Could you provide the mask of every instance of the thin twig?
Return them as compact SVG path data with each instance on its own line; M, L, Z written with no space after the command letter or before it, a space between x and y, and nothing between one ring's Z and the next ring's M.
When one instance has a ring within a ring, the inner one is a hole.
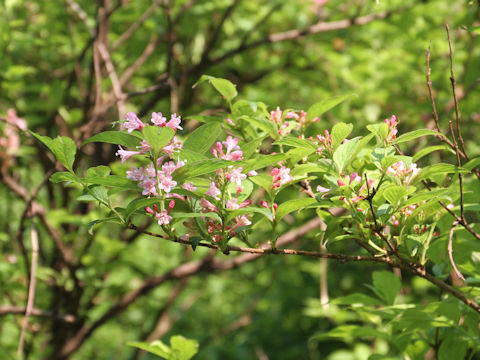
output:
M450 36L449 27L447 23L445 27L446 28L449 46L450 66L450 70L451 74L450 78L455 106L455 116L457 135L459 141L467 161L468 161L468 156L465 150L465 147L462 135L461 134L459 113L457 96L456 95L456 82L453 70L453 54L451 41ZM460 192L460 216L464 221L465 217L464 215L463 182L463 176L461 172L458 173ZM451 119L449 121L449 126L455 148L458 166L461 167L461 161L459 153L459 149L458 145L453 128L453 125Z
M62 320L65 322L72 323L75 321L75 316L68 314L62 315L64 314L57 314L52 311L37 309L39 308L31 308L30 316L46 317L50 318L54 318ZM27 310L26 307L17 306L11 305L0 305L0 316L8 315L12 314L16 315L25 314Z
M431 79L430 75L431 75L430 61L431 49L431 42L426 52L427 69L427 73L426 77L427 81L427 85L431 102L432 110L432 114L435 124L435 130L439 132L441 132L439 123L439 119L436 108L433 92Z
M111 47L111 51L113 52L116 50L138 30L141 26L154 12L158 8L160 4L158 1L153 1L149 8L138 18L136 22L131 25L117 40Z
M447 250L450 261L450 262L457 277L462 280L465 281L465 279L463 275L458 269L454 261L453 256L453 236L455 229L457 225L457 221L454 221L451 228L449 236L448 245Z
M31 314L34 307L35 292L36 280L36 274L37 268L39 247L38 242L38 234L33 222L32 220L31 231L31 235L32 255L29 287L28 292L28 297L26 309L24 318L22 324L17 354L17 359L19 360L22 358L24 346L26 332L28 324L29 317Z
M449 45L450 69L451 74L450 79L452 87L453 95L455 106L455 112L456 126L457 134L463 153L467 156L466 160L468 161L468 157L466 152L465 147L464 141L461 133L460 122L459 109L457 97L456 92L456 81L453 69L453 54L452 45L450 37L450 31L449 26L447 23L445 26L447 32L447 36Z

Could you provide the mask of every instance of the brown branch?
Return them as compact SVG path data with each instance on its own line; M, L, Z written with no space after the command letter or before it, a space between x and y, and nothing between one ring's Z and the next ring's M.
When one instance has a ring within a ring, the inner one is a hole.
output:
M111 51L113 52L118 49L121 45L133 35L141 26L154 12L158 8L160 4L158 1L154 0L148 9L138 18L136 22L131 25L117 40L111 47Z
M29 319L30 316L34 307L35 292L36 282L36 276L38 261L38 254L39 250L38 239L38 234L35 227L32 221L30 236L31 234L31 239L32 253L30 277L28 293L27 305L25 311L25 315L22 324L18 348L17 353L17 358L20 359L22 358L25 340L25 337Z
M351 26L364 25L375 20L385 19L392 15L393 12L383 12L378 14L371 14L354 18L328 22L320 22L312 25L302 30L294 29L282 32L271 34L263 38L248 44L243 44L236 48L231 50L220 56L211 60L211 64L215 64L221 62L228 58L247 50L252 49L267 44L298 39L308 35L350 28Z
M464 143L463 138L461 134L459 113L457 96L456 95L456 82L453 69L453 54L449 28L448 24L446 24L445 27L446 28L449 46L450 68L450 72L451 74L450 79L452 87L453 97L455 105L455 116L457 135L459 141L466 159L468 162L468 157L466 152ZM458 175L459 180L460 194L460 217L465 220L464 212L463 185L463 176L460 171ZM451 119L449 121L449 126L455 148L458 166L461 167L461 162L457 140L456 140Z
M439 132L441 132L439 123L439 119L436 108L433 92L431 79L430 74L431 76L430 60L431 50L430 52L431 47L431 43L426 52L427 69L427 73L426 77L427 81L427 85L431 102L432 110L432 114L435 124L435 130Z
M129 81L139 67L143 65L153 53L157 46L159 42L159 37L156 35L152 35L149 42L140 56L136 59L134 63L125 70L120 78L120 84L123 86Z
M72 323L75 321L75 317L70 314L57 314L51 311L42 310L34 307L30 308L30 316L45 317L52 318L56 318L61 320L65 322ZM9 314L17 315L26 314L26 307L17 306L11 305L0 305L0 316L11 315Z
M466 152L465 147L464 141L461 133L460 124L459 108L458 103L456 92L456 81L453 69L453 54L452 45L450 37L450 31L449 26L447 23L445 26L447 32L447 36L449 45L450 71L451 74L450 79L451 83L455 107L455 112L456 126L457 134L463 153L467 156L466 160L468 161L468 157Z
M458 221L454 221L450 230L448 243L447 250L450 262L454 271L456 276L460 279L464 281L465 281L465 279L463 275L458 269L454 261L453 256L453 238L454 232Z

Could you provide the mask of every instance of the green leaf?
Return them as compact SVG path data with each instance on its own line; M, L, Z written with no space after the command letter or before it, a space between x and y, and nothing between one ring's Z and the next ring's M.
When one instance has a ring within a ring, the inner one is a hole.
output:
M175 134L175 130L169 127L165 126L161 128L157 126L146 125L143 129L142 133L145 139L152 148L154 155L158 157L160 153L165 146L169 144Z
M154 204L158 204L162 200L161 199L154 197L146 198L148 197L142 198L144 197L140 198L137 198L131 201L127 206L124 213L125 219L127 219L138 209L153 205Z
M256 158L248 160L244 166L243 165L243 170L244 172L248 172L250 171L264 168L268 166L276 164L281 161L285 160L289 158L289 155L285 154L275 154L271 155L261 155Z
M272 183L273 179L272 176L271 176L264 174L259 174L259 175L251 177L249 177L249 180L261 187L269 194L270 198L272 198Z
M444 174L464 172L469 172L465 169L461 169L456 166L452 164L444 163L437 163L439 164L434 164L424 168L414 177L414 183L430 177L440 174Z
M247 160L248 159L254 154L256 153L257 149L258 149L265 138L265 136L261 136L241 146L241 149L243 153L243 159Z
M81 184L81 179L74 174L69 172L56 172L50 177L50 181L53 183L66 182L72 182Z
M108 175L110 176L94 177L89 177L85 180L90 184L102 185L105 186L122 188L129 189L133 189L138 190L138 185L134 181L130 180L125 177L116 175Z
M172 218L180 220L182 219L189 218L196 218L207 217L212 218L221 223L222 221L218 214L213 212L201 213L190 213L178 212L175 212L171 213Z
M387 271L377 271L372 274L373 282L374 286L381 298L385 301L387 305L393 305L396 298L401 289L402 285L400 279L395 275L391 272Z
M175 355L175 360L190 360L198 352L199 348L198 341L190 339L183 338L185 337L179 335L175 335L170 338L170 343L172 351Z
M32 131L29 131L32 135L45 145L46 145L60 163L69 171L73 173L73 169L72 169L75 158L76 151L76 147L74 141L67 137L62 136L52 139L46 136L42 136Z
M181 181L186 179L195 177L207 174L215 171L219 169L225 168L231 165L240 165L241 162L228 161L214 158L206 160L198 161L192 163L188 163L184 166L176 170L173 174L173 178L177 181Z
M156 355L162 357L167 360L173 360L172 355L172 350L166 345L162 342L158 340L151 343L143 342L127 342L127 345L141 349Z
M204 155L197 153L197 152L182 148L179 153L179 158L184 161L188 163L190 163L200 161L208 160L208 157Z
M442 136L444 135L436 131L428 129L418 129L420 130L415 130L404 134L400 136L395 140L394 139L393 144L397 144L401 143L415 139L419 137L430 135L437 135Z
M119 131L106 131L101 133L100 133L91 137L83 142L81 146L83 146L88 143L97 142L101 142L119 145L126 147L132 148L136 148L140 143L138 138L130 134Z
M235 102L232 107L232 115L236 118L243 116L251 117L255 117L255 112L249 102L248 102L244 100L240 100L236 102Z
M403 199L406 193L406 189L405 188L401 186L394 185L386 188L382 193L382 194L387 201L391 204L395 206L396 205Z
M354 125L341 122L336 124L333 126L331 134L332 140L332 145L335 150L351 132L353 128L353 126Z
M99 165L101 166L92 167L88 169L86 173L86 177L87 179L90 178L102 177L102 178L106 177L111 174L111 169L107 166Z
M480 157L476 157L478 158L472 159L463 165L463 168L468 169L470 171L474 169L476 167L480 165Z
M225 224L227 224L234 218L241 215L248 214L257 213L262 215L268 219L269 221L273 221L273 218L270 209L263 208L259 207L255 207L251 206L252 207L247 207L235 210L226 210L229 211L229 212L226 219Z
M239 118L243 121L245 121L250 124L253 125L261 130L265 131L269 136L275 139L278 138L278 131L277 127L275 123L269 120L264 118L248 117L243 116Z
M448 331L446 337L442 342L439 349L438 360L465 359L467 353L467 349L468 345L461 337L459 337L457 333L452 331Z
M301 139L294 137L286 137L282 139L274 142L275 145L283 145L290 146L296 148L302 148L311 149L315 151L316 151L317 147L314 143L310 141L305 139Z
M190 134L189 135L184 142L183 149L189 150L197 153L202 154L206 153L221 133L222 124L217 122L211 122L213 123L208 123L199 127Z
M317 201L316 199L308 198L303 198L305 199L300 199L290 200L283 203L278 206L276 213L276 220L278 221L282 219L283 217L292 212L301 209L318 202Z
M108 193L106 188L102 186L92 186L94 187L89 187L89 191L88 194L91 194L95 199L96 200L101 202L102 204L107 205L109 204L109 200Z
M107 222L112 222L120 224L120 222L117 216L114 216L110 217L99 219L89 222L87 226L88 228L88 233L91 235L93 235L93 230L96 225Z
M307 122L311 121L316 117L318 117L332 108L344 101L351 96L351 93L346 95L341 95L333 97L328 98L314 104L308 109L306 118Z
M383 122L384 123L371 124L366 126L366 127L371 133L375 135L382 141L384 141L388 135L388 126L387 124Z
M221 78L216 78L212 76L206 75L202 75L200 79L192 86L195 87L202 82L207 81L212 84L215 89L229 102L237 95L237 91L234 84L228 80Z
M353 154L356 154L358 146L359 137L352 139L345 143L340 145L335 151L333 155L333 159L339 171L342 172L354 158Z
M454 152L449 146L445 145L436 145L434 146L430 146L422 149L415 154L412 159L413 162L417 162L418 160L431 153L432 152L440 150L450 151L450 152L454 153Z
M334 304L343 305L347 305L351 306L355 304L370 305L381 305L381 302L377 299L362 293L355 293L346 296L338 297L334 299L332 299L331 303Z

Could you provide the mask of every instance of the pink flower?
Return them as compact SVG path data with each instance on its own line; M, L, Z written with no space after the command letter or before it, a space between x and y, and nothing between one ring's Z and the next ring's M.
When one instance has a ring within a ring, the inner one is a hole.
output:
M238 228L243 226L247 226L251 225L251 221L248 219L246 215L242 215L236 218L235 219L235 225L233 225L230 229L230 231L233 231Z
M159 182L158 187L167 193L171 192L171 191L177 184L177 182L173 180L171 176L165 174L161 171L159 171Z
M166 126L171 128L176 131L178 129L182 130L184 128L180 127L181 119L182 118L175 113L171 115L171 119L170 120L166 125Z
M143 180L145 176L143 170L143 168L139 168L133 167L128 171L126 172L127 176L125 176L129 179L137 181L141 181Z
M317 192L324 193L329 192L331 189L326 188L319 185L318 185L316 189Z
M233 138L229 135L223 143L226 148L226 152L224 153L222 143L216 142L214 150L212 148L212 153L215 158L220 158L226 160L237 161L242 160L243 154L238 145L238 138Z
M27 131L27 125L26 121L22 118L18 117L16 110L11 108L7 110L6 116L6 120L8 124L12 125L23 131Z
M236 199L228 199L226 202L226 208L230 209L235 210L240 208L240 205L238 204Z
M281 123L282 119L282 112L279 107L275 108L277 109L270 112L270 117L271 121L278 123Z
M139 151L129 151L125 150L120 146L119 145L119 149L115 154L116 156L120 156L121 160L122 164L123 163L129 158L134 155L137 155L142 153Z
M184 189L190 191L196 191L196 187L195 187L193 182L190 181L189 183L184 183L183 186Z
M257 176L258 174L255 170L251 170L253 171L248 172L248 176Z
M207 190L206 195L208 195L216 199L217 200L219 200L218 194L219 196L221 193L219 189L217 188L216 184L212 181L210 184L208 191Z
M390 119L385 119L385 122L388 126L389 132L386 139L386 142L389 143L396 139L396 134L398 133L397 126L398 122L396 120L396 116L394 115L392 115Z
M240 167L236 169L232 169L230 173L226 174L226 178L230 181L235 183L239 186L241 185L241 181L245 180L247 176L246 175L241 173L241 172L243 169L244 168Z
M222 143L226 148L226 153L228 153L232 151L233 150L239 150L240 148L238 145L239 138L233 138L230 136L228 136L225 141L222 142Z
M286 119L294 119L298 120L299 119L299 115L292 111L289 111L286 116Z
M167 119L163 116L161 112L157 113L153 112L151 122L158 126L162 127L166 125L166 121Z
M359 176L357 172L353 172L349 177L350 180L349 185L353 182L356 182L360 183L362 180L360 176Z
M290 174L290 169L285 167L285 166L280 167L282 168L273 168L271 172L271 176L273 177L272 186L272 188L277 188L293 180L293 178Z
M146 153L152 149L151 147L146 140L142 140L141 145L136 147L141 150L139 151L142 153Z
M396 177L400 178L405 184L409 184L414 177L418 174L419 170L416 164L415 163L411 163L409 167L407 168L406 164L402 161L400 161L393 164L387 169L387 173Z
M172 217L168 215L167 211L165 210L155 214L155 217L158 221L158 223L160 226L169 224L172 219Z
M207 210L211 212L218 212L218 210L216 206L211 203L211 202L206 199L202 198L200 202L200 206L201 206L205 209L203 210Z
M128 130L128 133L130 133L134 130L139 130L141 131L145 125L136 115L136 114L132 112L128 112L126 115L126 119L127 121L123 123L123 127Z
M158 195L156 187L156 180L154 179L147 178L145 179L139 183L139 186L143 188L142 194L145 195Z

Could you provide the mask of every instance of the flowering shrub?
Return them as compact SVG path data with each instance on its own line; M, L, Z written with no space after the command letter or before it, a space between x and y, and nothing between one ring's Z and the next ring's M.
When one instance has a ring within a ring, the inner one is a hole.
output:
M463 176L472 178L480 159L474 159L461 166L440 162L419 169L416 162L433 151L446 149L438 146L424 149L412 156L405 155L400 148L402 143L429 135L445 141L445 134L427 129L398 134L398 120L393 115L383 122L355 130L361 136L352 136L354 125L340 122L331 127L319 120L321 115L349 97L345 96L330 98L313 105L306 112L290 109L268 111L266 104L240 100L232 103L236 93L234 85L223 79L204 77L201 81L209 80L229 104L230 113L222 117L209 118L191 117L205 122L185 138L181 134L181 117L174 113L169 120L161 113L152 113L151 119L140 119L130 111L120 123L120 130L103 132L87 140L83 145L94 142L106 142L119 146L116 154L126 167L125 173L111 174L111 168L103 166L88 169L84 175L73 167L76 149L72 139L61 137L55 139L33 134L50 149L67 170L53 174L51 181L78 184L85 190L80 200L97 202L108 209L109 215L90 224L91 228L100 222L113 221L135 230L141 217L149 217L158 225L154 236L181 243L218 249L227 254L232 250L268 254L293 254L337 259L343 261L370 261L388 264L424 278L462 302L465 315L480 311L476 297L457 290L443 280L452 271L460 278L465 279L455 263L450 249L447 258L439 256L439 247L448 241L451 247L453 230L448 233L448 222L462 226L466 235L480 240L475 224L467 222L464 213L465 204L463 198ZM352 241L360 246L357 254L320 253L277 248L276 242L283 229L282 222L288 215L301 211L323 218L324 226L321 237L328 246L341 241ZM399 291L395 275L378 275L379 281L386 289L376 288L385 305L393 305ZM255 228L261 223L270 225L269 247L259 247L265 242L264 233L257 234ZM466 271L478 261L472 256L462 270ZM134 195L133 201L118 195L119 191ZM246 244L248 248L232 245L240 242Z

